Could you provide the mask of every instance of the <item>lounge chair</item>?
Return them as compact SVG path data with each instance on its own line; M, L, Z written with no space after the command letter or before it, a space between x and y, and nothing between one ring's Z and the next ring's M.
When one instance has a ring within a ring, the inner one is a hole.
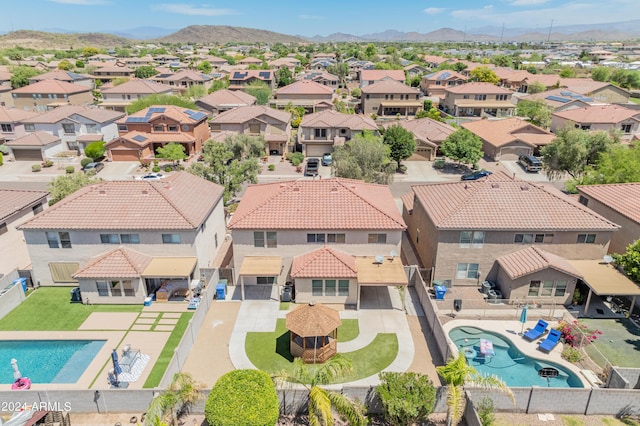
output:
M535 327L527 332L523 335L524 338L529 340L532 341L538 338L544 334L547 330L548 324L546 321L542 320L538 320L538 322Z
M538 347L539 349L548 353L555 348L559 342L562 334L559 330L551 329L547 338L542 341Z

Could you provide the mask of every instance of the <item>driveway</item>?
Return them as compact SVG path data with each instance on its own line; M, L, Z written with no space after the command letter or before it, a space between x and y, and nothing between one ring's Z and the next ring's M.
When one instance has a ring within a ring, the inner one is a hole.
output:
M144 173L136 173L137 167L139 166L139 162L118 161L114 162L105 162L105 167L97 176L105 180L129 180L133 179L135 174L141 175Z
M513 174L518 178L527 181L534 182L547 183L551 183L547 177L545 172L543 171L537 173L533 173L527 172L515 161L500 161L500 165L504 167L507 172Z

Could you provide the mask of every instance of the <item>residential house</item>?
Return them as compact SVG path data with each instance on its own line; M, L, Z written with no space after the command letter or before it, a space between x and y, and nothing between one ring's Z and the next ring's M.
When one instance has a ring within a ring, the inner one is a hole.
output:
M173 95L173 90L170 86L145 80L137 79L132 79L116 86L108 85L105 87L101 88L102 100L99 104L102 108L110 109L116 111L123 111L133 102L151 95Z
M428 118L422 118L420 119L402 120L385 123L382 125L386 128L395 125L399 125L413 134L416 145L416 149L414 153L408 160L434 161L439 152L440 146L449 135L457 130L448 124Z
M552 113L551 131L555 132L559 129L565 126L570 126L592 131L602 131L617 130L621 132L621 138L626 141L630 141L636 133L640 132L640 111L634 109L626 108L620 105L589 105L587 107L562 111L557 111Z
M258 58L252 57L246 57L237 61L238 64L247 66L252 65L260 66L263 62L263 60Z
M334 89L311 80L300 80L276 90L270 103L274 108L282 109L290 105L297 107L304 107L306 112L312 113L333 108L333 103Z
M141 304L145 298L155 294L157 301L188 295L193 281L199 279L211 265L225 236L224 208L222 199L223 187L186 172L175 172L161 181L103 181L84 187L19 226L23 233L31 257L33 280L44 286L58 286L79 285L84 303L99 304Z
M590 60L596 63L611 60L615 57L614 53L606 50L600 49L595 49L588 52Z
M43 131L37 131L25 135L13 140L5 142L4 145L10 148L10 154L15 161L35 161L39 162L45 160L54 158L55 155L65 150L65 146L62 142L60 137Z
M601 82L595 81L589 78L564 78L560 80L561 86L578 93L586 97L592 98L596 102L616 104L624 104L629 103L630 92L622 88L607 82Z
M11 83L11 78L12 74L9 72L0 70L0 107L13 107L13 99L11 95L12 86Z
M433 69L437 68L444 63L451 62L452 62L452 59L439 56L429 55L423 55L422 59L429 68Z
M362 69L359 73L360 88L363 88L367 86L372 85L378 82L386 80L393 80L401 83L405 83L405 75L404 70L378 70L370 69L372 70Z
M206 111L209 115L214 116L234 108L242 106L254 105L257 102L255 97L242 91L223 89L211 93L203 97L196 100L195 103L200 109Z
M297 80L310 80L315 82L326 86L331 87L335 90L340 84L339 77L335 75L322 70L323 71L310 71L302 73L298 76Z
M106 83L118 78L132 78L134 75L134 69L125 66L115 65L108 65L99 68L93 71L92 74L95 80L99 80L103 83Z
M265 148L268 153L281 154L285 153L291 129L291 113L281 110L276 110L266 106L258 105L253 105L249 106L242 106L223 112L210 120L209 125L213 138L216 133L245 134L253 136L262 136L267 146Z
M95 54L97 55L93 55L86 58L88 61L105 62L115 62L118 58L114 56L110 55L102 54Z
M449 70L442 70L423 76L420 84L420 88L425 95L431 97L437 97L441 101L445 96L445 92L446 88L463 84L468 81L469 78L457 72Z
M295 57L285 57L272 60L267 63L271 68L275 69L279 69L286 68L294 75L297 68L301 66L300 60Z
M319 302L358 305L361 294L375 286L407 285L407 278L400 260L401 241L405 225L387 186L340 178L317 180L301 180L249 186L228 225L233 237L233 262L236 280L235 284L241 286L244 297L244 286L281 285L290 281L295 285L297 303Z
M335 146L339 146L350 140L355 135L364 131L368 131L378 134L378 128L374 120L368 116L340 113L333 110L326 110L314 113L307 114L303 117L298 130L298 142L302 144L304 153L308 157L317 157L322 155L327 152L332 152Z
M349 67L349 78L355 80L359 79L360 71L365 70L374 70L375 66L374 62L363 60L359 60L355 58L349 58L344 61Z
M275 86L274 72L271 70L244 70L242 71L236 70L231 72L229 79L229 90L241 90L248 84L254 81L260 81L265 83L269 88L273 90Z
M564 88L559 88L529 95L524 97L518 98L518 103L524 100L531 101L541 100L554 111L562 111L581 108L599 103L590 98Z
M640 183L632 183L608 184L597 185L577 186L579 202L600 215L621 226L620 231L613 234L609 248L609 253L625 253L628 246L640 238L640 195Z
M207 123L207 114L201 112L170 105L163 105L150 107L118 120L117 125L119 136L109 142L105 146L108 152L108 157L113 161L136 161L153 158L158 148L170 143L180 143L185 149L185 153L189 156L201 152L203 144L209 139L209 131Z
M525 70L514 70L510 68L502 67L495 67L493 70L500 79L499 86L509 89L515 92L525 93L528 89L528 80L534 75Z
M517 160L520 155L539 155L540 148L551 143L556 137L553 133L536 126L525 120L515 117L493 120L481 120L463 123L462 127L470 131L482 140L482 147L485 157L493 161L508 160Z
M48 192L37 190L0 189L0 274L5 275L16 269L25 270L31 263L22 232L16 229L20 225L48 207L47 200Z
M558 75L537 73L539 74L531 74L526 80L526 84L521 87L520 91L523 93L529 93L528 85L529 86L535 83L545 86L546 90L550 90L562 87L561 82L562 78Z
M512 300L546 300L569 304L577 281L582 276L570 262L574 260L593 260L599 262L607 252L613 233L620 227L554 188L515 179L503 173L497 173L479 180L418 185L412 186L412 192L403 196L403 217L407 225L407 232L416 249L416 253L423 267L431 271L431 280L449 286L464 286L479 287L484 280L495 282L505 298Z
M308 69L318 71L325 70L329 67L335 66L337 63L336 58L322 57L312 59Z
M407 76L411 77L411 78L421 76L428 72L428 69L420 65L416 64L410 64L404 67L404 72L405 72Z
M88 75L79 74L74 72L59 70L57 70L34 76L29 78L29 84L33 84L40 81L51 79L55 80L62 81L88 87L92 89L94 88L94 81L92 77Z
M421 93L419 89L408 86L401 82L388 79L366 86L362 89L361 104L362 113L369 115L374 114L381 116L413 116L419 111L423 109L423 102L421 99Z
M13 98L14 106L25 110L38 111L45 111L49 109L65 105L89 105L93 103L93 98L92 89L88 87L56 80L44 80L11 91Z
M513 114L515 107L511 100L513 91L488 83L480 82L471 82L451 87L445 88L445 97L440 107L447 113L456 117L473 117L477 118L486 117L507 117Z
M122 64L127 67L130 67L134 69L142 66L146 66L151 65L155 62L151 55L147 54L147 55L141 57L137 57L119 58L117 62L118 63Z
M116 121L124 117L124 113L117 112L94 107L70 106L64 106L46 112L42 114L23 119L22 123L26 132L46 132L60 139L65 150L75 150L80 155L84 154L84 148L92 142L101 141L107 142L117 137L118 133Z
M162 84L167 85L173 88L175 94L180 95L184 93L188 89L194 86L201 86L205 89L205 93L212 86L214 78L209 75L203 74L203 73L191 70L183 70L169 74L160 74L153 77L152 80Z
M31 118L38 115L36 112L26 111L14 108L7 108L3 106L0 106L0 144L26 135L23 123L21 121Z

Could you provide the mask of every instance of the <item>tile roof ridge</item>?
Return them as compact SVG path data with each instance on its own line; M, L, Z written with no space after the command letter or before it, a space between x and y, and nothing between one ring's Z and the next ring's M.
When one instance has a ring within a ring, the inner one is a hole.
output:
M267 204L287 190L291 186L288 184L294 184L298 182L294 180L285 180L285 181L251 185L249 187L261 185L264 188L277 186L279 189L271 196L265 197L260 204L257 205L252 209L246 212L242 217L238 217L237 210L234 214L229 224L235 224L239 222L252 215L256 211L260 209Z
M152 257L145 254L128 248L123 246L121 246L116 250L120 251L126 260L131 266L135 271L142 273L142 271L138 271L138 267L137 266L131 257L131 254L134 252L147 258L148 258Z
M180 174L171 176L163 181L155 182L147 182L159 195L163 197L172 208L188 223L196 229L201 223L195 223L186 215L184 211L180 208L169 198L167 193L158 189L157 185L162 185L162 188L167 189L171 189L171 185Z
M539 248L535 246L531 246L530 248L547 264L550 265L551 263L546 255L545 256L546 252Z
M329 253L337 260L346 267L355 273L357 273L357 269L354 267L352 267L347 264L343 261L342 256L347 256L356 257L347 253L341 252L326 245L326 242L322 249L324 249Z
M399 225L403 228L406 228L406 224L397 220L397 219L393 217L387 212L381 209L376 205L370 202L369 198L366 198L355 189L354 186L360 185L369 187L375 185L380 185L352 179L332 178L339 184L373 208L380 213ZM351 182L351 185L346 185Z

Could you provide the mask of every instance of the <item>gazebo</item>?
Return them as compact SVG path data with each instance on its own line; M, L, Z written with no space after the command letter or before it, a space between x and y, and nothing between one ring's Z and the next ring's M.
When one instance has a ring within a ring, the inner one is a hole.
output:
M295 357L300 357L306 363L323 363L337 353L337 329L341 324L339 312L324 305L312 302L307 305L302 305L286 315L286 326L290 333L290 352Z

